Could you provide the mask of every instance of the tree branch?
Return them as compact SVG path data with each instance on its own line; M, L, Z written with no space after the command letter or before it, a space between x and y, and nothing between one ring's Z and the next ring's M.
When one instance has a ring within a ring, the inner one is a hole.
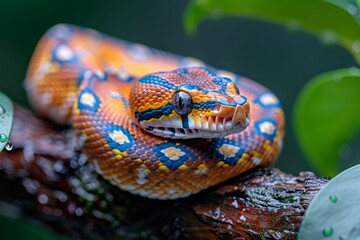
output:
M11 137L14 147L13 151L0 153L0 200L18 207L28 216L41 220L61 233L75 238L88 239L215 239L295 239L304 213L312 198L328 180L317 177L312 172L304 172L297 176L291 176L273 168L259 169L255 170L188 198L174 201L163 201L146 199L124 192L113 186L96 174L77 144L72 130L60 128L41 119L23 108L16 106L14 124Z

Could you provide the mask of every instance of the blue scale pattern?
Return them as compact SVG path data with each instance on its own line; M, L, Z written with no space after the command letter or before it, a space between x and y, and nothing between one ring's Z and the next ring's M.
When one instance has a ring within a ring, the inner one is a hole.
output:
M223 161L228 164L232 166L234 166L238 161L241 157L244 152L245 149L241 148L238 143L232 140L224 138L216 138L210 143L208 149L210 149L213 153L216 159L220 160L218 161ZM227 144L231 145L235 147L240 147L240 148L234 157L227 157L220 153L219 150L223 145L223 144Z
M226 93L227 84L232 81L231 80L231 79L224 77L217 77L212 80L213 82L221 87L221 91L224 93Z
M135 116L138 120L140 122L144 120L148 120L152 118L159 118L164 115L168 115L172 113L173 109L172 103L168 103L168 104L159 108L155 109L149 109L143 112L135 112ZM206 102L194 103L193 108L196 109L203 108L214 109L217 103L216 101L208 101Z
M104 125L103 129L105 133L106 139L109 145L112 149L117 149L121 151L127 151L128 153L132 153L131 149L136 149L136 144L133 136L128 130L123 127L119 125L113 124L106 124L108 125ZM110 135L111 133L115 133L116 131L120 132L124 135L126 136L128 141L124 141L121 143L118 141L114 141L114 140Z
M266 91L268 92L265 92L259 96L255 99L252 101L256 104L258 104L264 108L276 108L274 107L282 108L280 101L278 101L274 103L268 104L264 104L261 100L261 98L265 95L269 95L267 94L275 95L270 91Z
M140 79L139 82L141 84L152 84L164 87L170 89L175 89L175 85L160 77L156 76L149 75L151 76L147 76Z
M201 88L198 86L194 84L185 84L180 86L181 89L185 89L190 91L194 89L198 90L199 91L207 92L206 90Z
M140 122L144 120L148 120L152 118L159 118L164 115L168 115L173 111L173 107L171 103L168 103L168 104L159 108L155 109L153 109L151 108L143 112L135 112L135 116L138 121Z
M97 112L97 111L99 107L101 102L97 95L90 89L88 88L84 88L79 95L78 100L78 109L81 110L88 110L93 112ZM83 94L88 94L92 95L92 96L94 100L93 106L89 105L90 104L85 104L80 101L83 96Z
M172 171L176 170L179 166L183 165L186 161L191 160L195 160L196 158L194 154L182 145L177 145L173 142L167 142L157 145L153 150L158 157L161 162ZM181 156L180 157L179 155L177 160L173 160L166 156L166 155L161 151L172 147L175 148L180 151L184 153L186 153Z
M202 108L205 109L214 109L215 107L218 103L217 101L205 101L207 102L194 103L193 108L196 109Z
M255 130L256 134L264 136L270 140L271 141L273 141L276 136L277 129L275 120L271 118L268 118L254 123ZM260 125L264 123L264 122L268 122L272 123L275 127L275 128L272 134L268 134L264 132L261 131L260 126Z

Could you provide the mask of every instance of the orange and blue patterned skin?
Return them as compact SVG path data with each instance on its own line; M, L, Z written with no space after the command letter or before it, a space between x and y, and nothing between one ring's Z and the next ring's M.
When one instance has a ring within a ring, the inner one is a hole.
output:
M185 197L236 176L253 168L270 166L277 159L282 147L284 120L284 114L278 99L271 91L253 81L226 71L216 69L192 58L178 56L136 44L118 40L92 30L69 25L57 25L48 31L37 46L29 67L25 84L31 104L39 113L59 124L70 124L74 129L81 146L98 173L121 189L142 196L155 199L175 199Z

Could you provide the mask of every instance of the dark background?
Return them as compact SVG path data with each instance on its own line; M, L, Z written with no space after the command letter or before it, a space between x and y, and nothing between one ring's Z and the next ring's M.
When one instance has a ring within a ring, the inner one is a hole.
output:
M149 46L181 55L196 57L214 66L246 76L255 80L272 89L282 102L287 116L286 134L283 153L275 166L286 172L296 174L300 171L315 171L306 162L294 138L292 127L292 108L296 97L301 89L308 80L322 72L355 65L354 61L347 51L338 46L326 46L314 37L302 32L294 32L280 26L264 22L245 19L223 19L219 21L206 21L199 26L197 34L191 37L185 33L183 25L183 17L187 1L181 0L168 0L148 1L144 0L118 1L105 0L101 1L90 1L0 0L0 90L9 96L14 101L28 107L25 92L22 85L28 63L35 45L43 33L52 26L58 23L70 23L85 26L129 41L141 43Z

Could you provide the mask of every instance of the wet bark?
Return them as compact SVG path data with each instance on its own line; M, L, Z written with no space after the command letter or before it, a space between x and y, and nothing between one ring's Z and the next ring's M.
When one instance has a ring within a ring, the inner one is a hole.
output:
M57 127L41 119L23 108L15 106L15 119L11 137L14 147L13 151L0 153L0 201L15 206L28 216L44 222L62 234L79 239L295 239L306 208L313 197L328 180L316 176L310 172L304 172L297 176L286 174L274 168L257 169L188 198L174 201L162 201L146 199L124 192L113 186L96 174L77 144L72 130Z

